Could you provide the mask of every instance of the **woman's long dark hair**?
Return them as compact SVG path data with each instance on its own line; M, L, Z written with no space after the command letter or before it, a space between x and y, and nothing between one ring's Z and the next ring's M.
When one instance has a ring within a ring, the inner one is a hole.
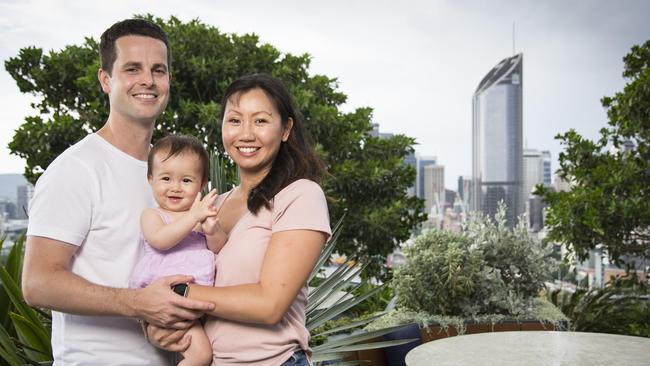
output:
M288 138L286 142L282 142L268 174L263 178L261 182L251 189L247 201L247 208L256 215L262 207L270 208L273 197L284 188L298 179L309 179L319 184L324 172L323 164L314 151L308 133L305 129L299 116L296 112L289 92L280 80L269 75L263 74L253 74L239 78L229 85L225 92L221 102L221 113L220 120L223 121L226 104L233 95L250 91L258 88L264 91L276 108L280 115L282 126L286 127L290 117L294 122Z

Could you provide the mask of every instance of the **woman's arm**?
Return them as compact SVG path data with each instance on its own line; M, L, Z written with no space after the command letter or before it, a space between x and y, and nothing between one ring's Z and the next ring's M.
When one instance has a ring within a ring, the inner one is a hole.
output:
M189 285L188 298L207 301L215 304L214 310L207 313L213 316L250 323L275 324L280 321L305 283L317 260L327 237L326 233L310 230L292 230L273 233L264 258L258 283L225 287L210 287L193 284Z
M208 217L216 215L216 210L212 205L216 197L216 191L214 190L209 193L201 200L200 193L198 193L192 206L189 211L185 212L180 218L166 225L160 215L155 209L148 209L144 210L141 216L141 229L144 237L150 245L160 250L166 250L172 248L177 244L200 222L204 220Z

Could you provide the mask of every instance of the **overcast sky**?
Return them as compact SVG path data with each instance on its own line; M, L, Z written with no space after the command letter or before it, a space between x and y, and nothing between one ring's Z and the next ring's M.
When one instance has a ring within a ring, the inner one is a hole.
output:
M524 138L526 147L550 151L555 161L562 148L553 136L571 128L590 138L597 138L597 131L606 124L606 114L599 99L621 90L626 81L622 78L622 58L632 46L650 39L650 1L437 1L380 1L376 0L280 1L147 1L115 0L99 2L76 0L0 0L0 60L16 56L21 47L33 45L48 50L58 50L67 45L82 43L85 35L98 39L105 28L119 20L147 12L165 18L174 15L185 21L197 18L228 33L257 33L263 43L270 43L282 52L312 55L311 73L338 77L340 90L349 96L345 111L368 105L374 109L374 122L380 123L380 132L400 133L417 138L416 151L421 155L434 156L445 166L446 186L455 190L458 175L471 175L471 97L482 77L501 60L513 54L513 22L515 30L514 52L524 54ZM0 78L0 173L20 173L25 162L10 154L6 147L25 116L35 113L28 108L32 97L21 94L3 66Z

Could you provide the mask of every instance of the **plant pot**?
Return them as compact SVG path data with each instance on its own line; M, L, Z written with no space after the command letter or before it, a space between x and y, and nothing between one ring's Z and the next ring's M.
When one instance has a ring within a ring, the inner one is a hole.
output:
M516 331L550 331L555 330L555 326L551 323L542 322L537 320L505 320L494 324L486 323L480 323L470 320L464 322L465 329L464 334L473 334L491 332ZM424 343L458 335L459 333L455 326L449 326L445 329L439 323L432 323L429 327L421 329L420 334L421 342Z
M402 339L417 338L415 341L402 345L384 348L384 352L387 366L405 366L405 362L404 360L408 352L422 343L420 330L417 324L413 323L397 331L387 334L383 336L385 341Z

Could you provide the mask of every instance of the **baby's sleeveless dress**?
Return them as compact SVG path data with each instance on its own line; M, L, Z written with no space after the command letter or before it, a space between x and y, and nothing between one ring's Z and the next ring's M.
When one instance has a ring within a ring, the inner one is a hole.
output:
M192 275L196 284L213 286L216 272L215 254L207 248L205 235L200 232L192 231L172 248L165 250L159 250L153 247L147 242L141 233L140 242L143 247L143 255L135 266L129 280L129 288L140 288L145 287L158 278L171 275ZM171 220L168 215L158 209L159 213L165 224L169 224Z

